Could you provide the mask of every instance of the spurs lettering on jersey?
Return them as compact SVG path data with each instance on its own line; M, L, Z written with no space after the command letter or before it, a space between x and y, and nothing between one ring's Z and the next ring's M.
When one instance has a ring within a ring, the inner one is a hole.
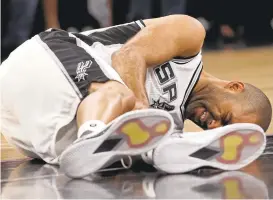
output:
M170 83L171 80L175 80L176 76L175 78L174 72L169 62L166 63L158 67L154 68L154 73L157 80L165 97L163 99L161 95L158 99L151 99L153 100L153 104L151 104L151 107L159 109L162 109L167 111L171 111L175 109L176 108L172 105L167 104L177 99L177 88L176 81L172 81L174 82ZM166 99L167 97L168 101L166 103Z
M171 81L174 80L176 78L173 70L169 62L168 62L154 69L154 73L156 74L157 79L159 83L162 87L163 93L166 94L166 93L168 94L169 102L171 102L177 99L177 88L176 81Z
M184 107L190 94L193 89L196 82L197 82L202 69L201 58L201 53L196 56L190 59L174 59L159 66L153 68L149 68L146 79L146 88L149 98L150 105L152 108L161 109L168 111L173 117L177 127L183 129L183 126L185 118L184 115L185 107Z

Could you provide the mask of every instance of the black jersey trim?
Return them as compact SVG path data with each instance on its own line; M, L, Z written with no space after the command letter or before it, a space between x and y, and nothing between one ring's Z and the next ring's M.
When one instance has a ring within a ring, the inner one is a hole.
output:
M44 48L47 50L58 65L61 70L80 98L81 99L85 97L89 94L89 87L92 82L96 82L103 83L108 81L109 79L104 73L101 69L100 65L93 56L92 54L87 52L86 49L82 48L78 39L71 33L65 31L59 30L55 30L51 32L43 32L39 34L39 37L44 44Z
M197 56L200 52L198 52L198 53L192 56L187 57L179 56L173 58L175 59L181 59L185 60L188 59L192 59Z
M203 68L202 61L198 64L198 66L195 71L189 83L183 100L180 106L181 116L184 121L184 113L183 111L184 107L189 99L190 96L194 88L198 82L200 78L201 74Z
M197 73L202 62L201 61L198 65L198 66L195 70L193 75L190 81L186 90L185 95L184 97L181 105L184 105L186 100L188 99L189 95L190 91L189 93L191 87L194 83L193 82L196 77Z
M139 20L141 24L145 27L146 27L146 25L142 19Z
M99 67L101 71L108 80L115 80L125 85L125 84L122 80L117 72L103 59L98 55L97 54L95 50L91 48L89 48L88 44L87 44L79 38L78 38L73 34L71 34L71 38L72 37L76 38L77 46L85 50L88 54L94 58Z
M193 90L197 84L199 80L203 70L203 65L201 65L201 69L198 75L197 79L194 84L190 93L185 103L184 102L184 107L187 107L188 104L190 99L189 98L191 95L193 91Z
M99 42L106 46L117 44L124 44L141 30L141 27L137 24L133 22L134 23L130 23L107 28L105 29L92 32L90 34L86 35L79 33L73 33L76 37L80 39L90 46L92 46L94 43Z
M199 51L199 53L193 56L189 57L175 57L172 59L172 63L173 62L177 64L186 64L190 62L197 57L200 53Z
M46 50L53 59L60 69L63 74L70 84L80 99L84 98L83 97L83 96L79 89L76 85L74 81L71 78L64 66L58 58L57 56L43 40L42 37L44 36L40 35L36 35L35 38L40 45ZM76 44L76 39L75 42Z
M135 21L135 24L141 28L139 29L142 29L146 27L145 22L144 24L143 20L139 20Z
M185 60L187 61L183 60L174 59L170 61L177 64L182 64L183 65L188 63L192 61L193 60Z

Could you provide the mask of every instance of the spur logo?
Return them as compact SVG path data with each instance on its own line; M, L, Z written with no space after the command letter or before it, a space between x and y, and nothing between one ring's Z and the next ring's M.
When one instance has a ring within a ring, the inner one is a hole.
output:
M77 76L75 78L79 83L81 80L85 80L85 77L89 75L86 73L87 69L91 67L92 63L92 61L90 60L87 61L78 63L78 68L77 66L76 72Z

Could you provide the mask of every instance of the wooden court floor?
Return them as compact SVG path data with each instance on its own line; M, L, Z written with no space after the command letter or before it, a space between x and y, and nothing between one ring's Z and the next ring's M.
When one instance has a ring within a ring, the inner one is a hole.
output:
M210 52L204 52L204 69L208 72L219 78L229 80L239 80L250 83L258 87L264 91L269 98L273 106L273 46L268 47L252 48L240 50L229 50ZM2 161L19 159L23 157L23 156L7 144L7 143L1 133L1 159ZM202 130L187 120L185 131L197 131ZM267 134L273 133L273 124L272 122Z

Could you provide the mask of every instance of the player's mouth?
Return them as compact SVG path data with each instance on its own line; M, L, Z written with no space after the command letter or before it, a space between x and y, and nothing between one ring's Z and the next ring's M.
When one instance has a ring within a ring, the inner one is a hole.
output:
M206 108L200 107L198 108L196 108L194 113L195 113L193 118L192 121L197 125L202 128L202 129L207 130L210 125L212 124L213 120L213 118L211 114Z

